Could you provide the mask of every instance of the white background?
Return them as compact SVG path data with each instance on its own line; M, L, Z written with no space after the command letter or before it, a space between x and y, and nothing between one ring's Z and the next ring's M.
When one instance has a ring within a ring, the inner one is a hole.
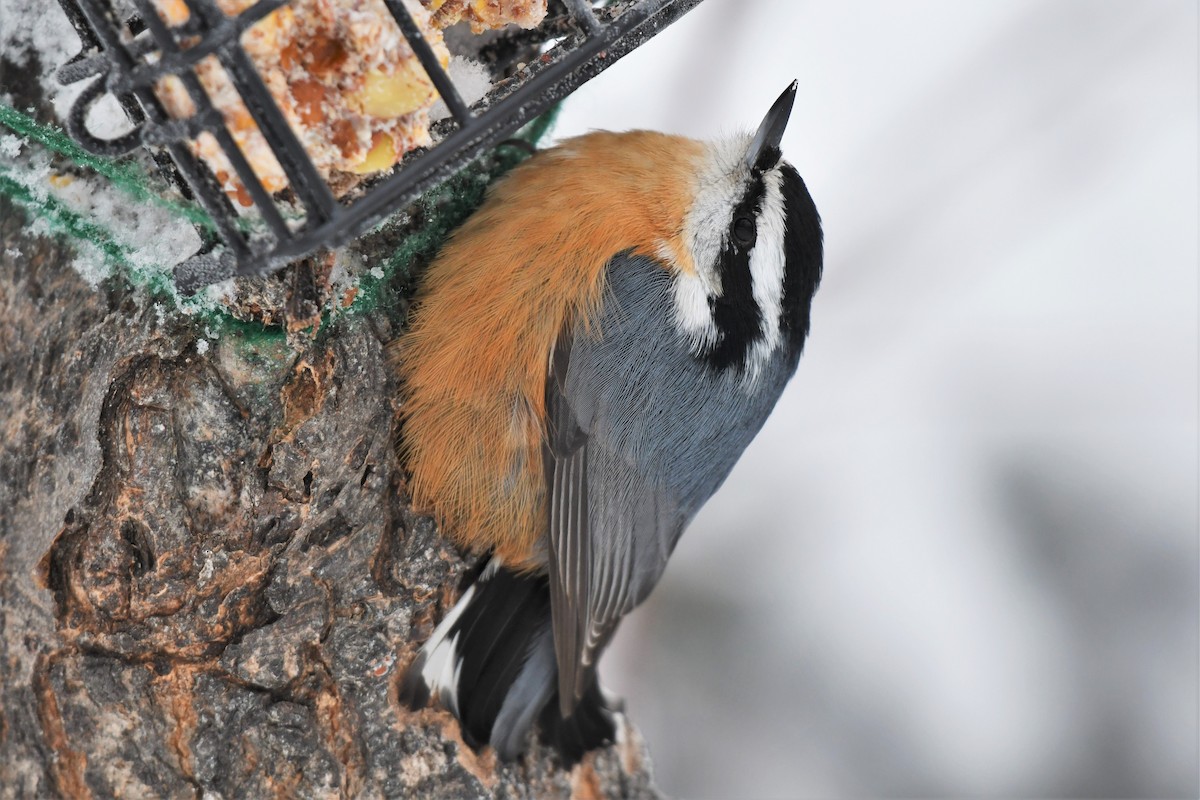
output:
M686 533L656 594L626 621L601 670L648 739L662 790L685 797L967 796L1197 796L1197 6L1168 0L750 2L706 0L697 9L571 97L555 132L562 137L595 128L651 128L704 138L754 125L793 77L801 84L783 150L805 178L824 218L827 258L807 352L776 412L727 483Z

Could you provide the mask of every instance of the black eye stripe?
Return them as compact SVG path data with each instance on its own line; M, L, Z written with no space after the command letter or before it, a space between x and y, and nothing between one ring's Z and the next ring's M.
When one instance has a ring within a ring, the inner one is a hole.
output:
M750 221L752 236L756 237L756 221L764 200L765 185L761 174L755 174L742 198L734 208L717 263L721 287L720 296L710 299L713 320L718 333L718 341L704 356L710 365L719 369L729 368L744 369L749 352L756 341L762 337L762 311L753 296L753 284L749 262L753 241L747 244L738 237L738 219Z
M755 244L757 233L755 220L746 216L740 216L734 218L732 229L734 237L742 246L749 248Z

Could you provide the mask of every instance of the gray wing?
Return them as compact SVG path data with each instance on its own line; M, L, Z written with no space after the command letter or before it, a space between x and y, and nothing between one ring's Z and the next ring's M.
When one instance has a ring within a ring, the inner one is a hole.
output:
M631 411L612 401L624 395L612 382L621 376L603 375L591 349L606 346L605 341L575 341L564 335L556 347L547 384L548 435L546 461L549 501L549 564L555 649L559 672L559 701L563 718L570 716L594 674L596 658L607 644L621 618L643 600L660 577L681 525L654 476L641 469L613 426Z
M618 255L609 263L604 308L591 330L572 331L558 342L548 369L546 471L549 500L549 564L554 635L562 713L568 717L593 676L595 659L611 637L619 620L646 597L660 577L682 529L723 481L769 413L796 365L781 347L763 368L755 391L747 391L741 377L731 370L718 374L693 355L674 323L671 279L667 270L645 256Z

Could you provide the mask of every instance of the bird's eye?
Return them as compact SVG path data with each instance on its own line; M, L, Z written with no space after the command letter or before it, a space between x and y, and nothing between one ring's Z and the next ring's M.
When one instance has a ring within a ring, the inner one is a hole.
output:
M738 243L744 247L748 248L753 246L756 240L756 228L754 220L747 216L739 216L735 218L733 225L733 231L734 237Z

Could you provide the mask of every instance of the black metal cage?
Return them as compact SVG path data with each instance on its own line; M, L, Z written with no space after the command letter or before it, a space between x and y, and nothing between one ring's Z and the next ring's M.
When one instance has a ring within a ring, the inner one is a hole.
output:
M182 178L186 188L212 217L220 242L176 267L176 283L187 292L234 275L265 274L320 248L344 245L470 162L696 5L701 0L551 0L546 18L535 30L506 30L490 39L492 89L468 107L402 0L382 0L450 114L429 128L434 145L407 153L391 171L338 198L318 171L242 44L243 33L291 0L260 0L235 16L225 15L214 0L182 0L188 12L185 23L168 27L151 0L59 0L85 43L81 53L58 71L61 83L93 80L78 97L67 120L70 134L85 148L100 155L123 155L145 145L170 154L159 162ZM196 74L197 64L212 55L219 62L285 174L289 191L271 194L256 174ZM253 203L249 210L237 211L205 162L194 154L191 144L204 131L213 136ZM89 131L88 112L106 94L116 97L134 125L132 131L108 140ZM179 77L196 111L185 118L172 118L154 90L168 74Z

